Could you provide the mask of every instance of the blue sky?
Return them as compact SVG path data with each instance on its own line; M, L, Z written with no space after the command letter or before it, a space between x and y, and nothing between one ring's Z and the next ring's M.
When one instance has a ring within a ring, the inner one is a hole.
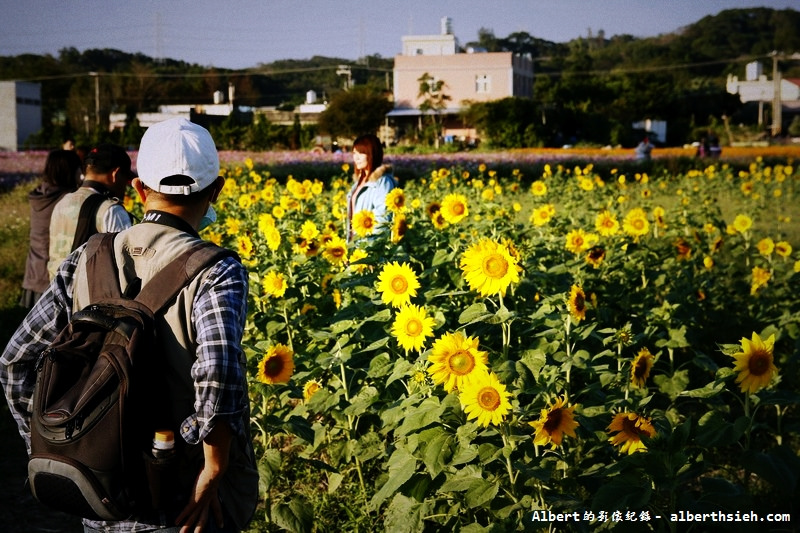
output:
M799 8L796 0L482 0L70 0L5 0L0 25L0 57L28 53L56 55L63 47L74 47L81 51L91 48L114 48L128 52L140 52L151 57L167 57L207 66L240 69L281 59L304 59L316 55L353 59L373 53L390 58L400 52L402 35L439 33L440 21L444 16L451 17L454 32L461 43L475 40L480 27L491 29L500 38L518 30L556 43L604 30L606 37L623 34L645 37L671 32L724 9L754 7Z

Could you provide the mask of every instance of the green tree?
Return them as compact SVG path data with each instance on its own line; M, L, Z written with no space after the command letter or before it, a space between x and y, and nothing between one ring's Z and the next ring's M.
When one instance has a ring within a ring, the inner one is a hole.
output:
M426 71L418 80L419 84L418 98L422 99L418 107L425 118L422 136L429 144L433 144L438 150L441 135L442 125L442 112L447 108L447 102L451 100L450 96L444 93L445 83L443 80L437 80Z
M362 134L371 133L377 133L380 126L384 120L386 113L392 109L392 104L385 94L367 86L357 86L350 90L339 92L333 96L328 106L320 115L318 126L321 131L330 135L334 141L339 138L354 138Z

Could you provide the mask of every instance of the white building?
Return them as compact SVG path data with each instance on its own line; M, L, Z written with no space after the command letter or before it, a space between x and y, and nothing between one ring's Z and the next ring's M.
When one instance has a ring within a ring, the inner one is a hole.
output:
M13 81L1 81L0 86L0 150L16 151L22 148L27 138L41 129L42 123L41 84L37 83Z

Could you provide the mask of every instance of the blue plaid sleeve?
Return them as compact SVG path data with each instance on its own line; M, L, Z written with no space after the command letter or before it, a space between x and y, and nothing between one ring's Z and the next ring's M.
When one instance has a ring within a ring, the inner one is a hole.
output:
M56 276L49 287L27 315L8 343L0 358L0 381L10 409L28 449L30 452L30 422L32 411L32 399L36 376L35 365L39 355L55 338L62 328L68 324L71 315L73 279L78 259L85 245L68 256L60 266Z
M241 435L245 432L244 421L249 410L245 363L241 343L246 318L247 306L248 281L246 269L238 261L227 257L211 268L199 288L193 304L192 316L196 331L197 349L195 362L192 368L192 376L195 386L195 413L185 420L181 429L184 439L191 444L201 443L219 420L227 422L235 434Z

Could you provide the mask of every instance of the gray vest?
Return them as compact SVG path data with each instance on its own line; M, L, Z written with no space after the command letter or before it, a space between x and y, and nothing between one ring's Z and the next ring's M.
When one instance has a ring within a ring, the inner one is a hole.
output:
M159 402L168 409L177 435L180 424L194 412L195 389L190 370L196 358L195 332L192 323L192 304L198 289L206 275L207 271L202 272L179 293L174 303L157 315L158 334L165 348L161 352L167 363L167 374L170 385L168 391L152 391L164 398ZM197 237L164 225L152 223L141 223L119 233L115 239L114 246L121 288L123 292L136 277L140 278L143 286L164 266L196 242ZM258 499L258 477L252 445L249 435L249 407L244 423L246 434L232 441L228 469L218 489L224 508L241 530L250 519ZM82 254L76 270L73 297L73 311L79 310L89 304L89 282L86 275L86 257ZM202 465L202 445L192 446L197 461Z

